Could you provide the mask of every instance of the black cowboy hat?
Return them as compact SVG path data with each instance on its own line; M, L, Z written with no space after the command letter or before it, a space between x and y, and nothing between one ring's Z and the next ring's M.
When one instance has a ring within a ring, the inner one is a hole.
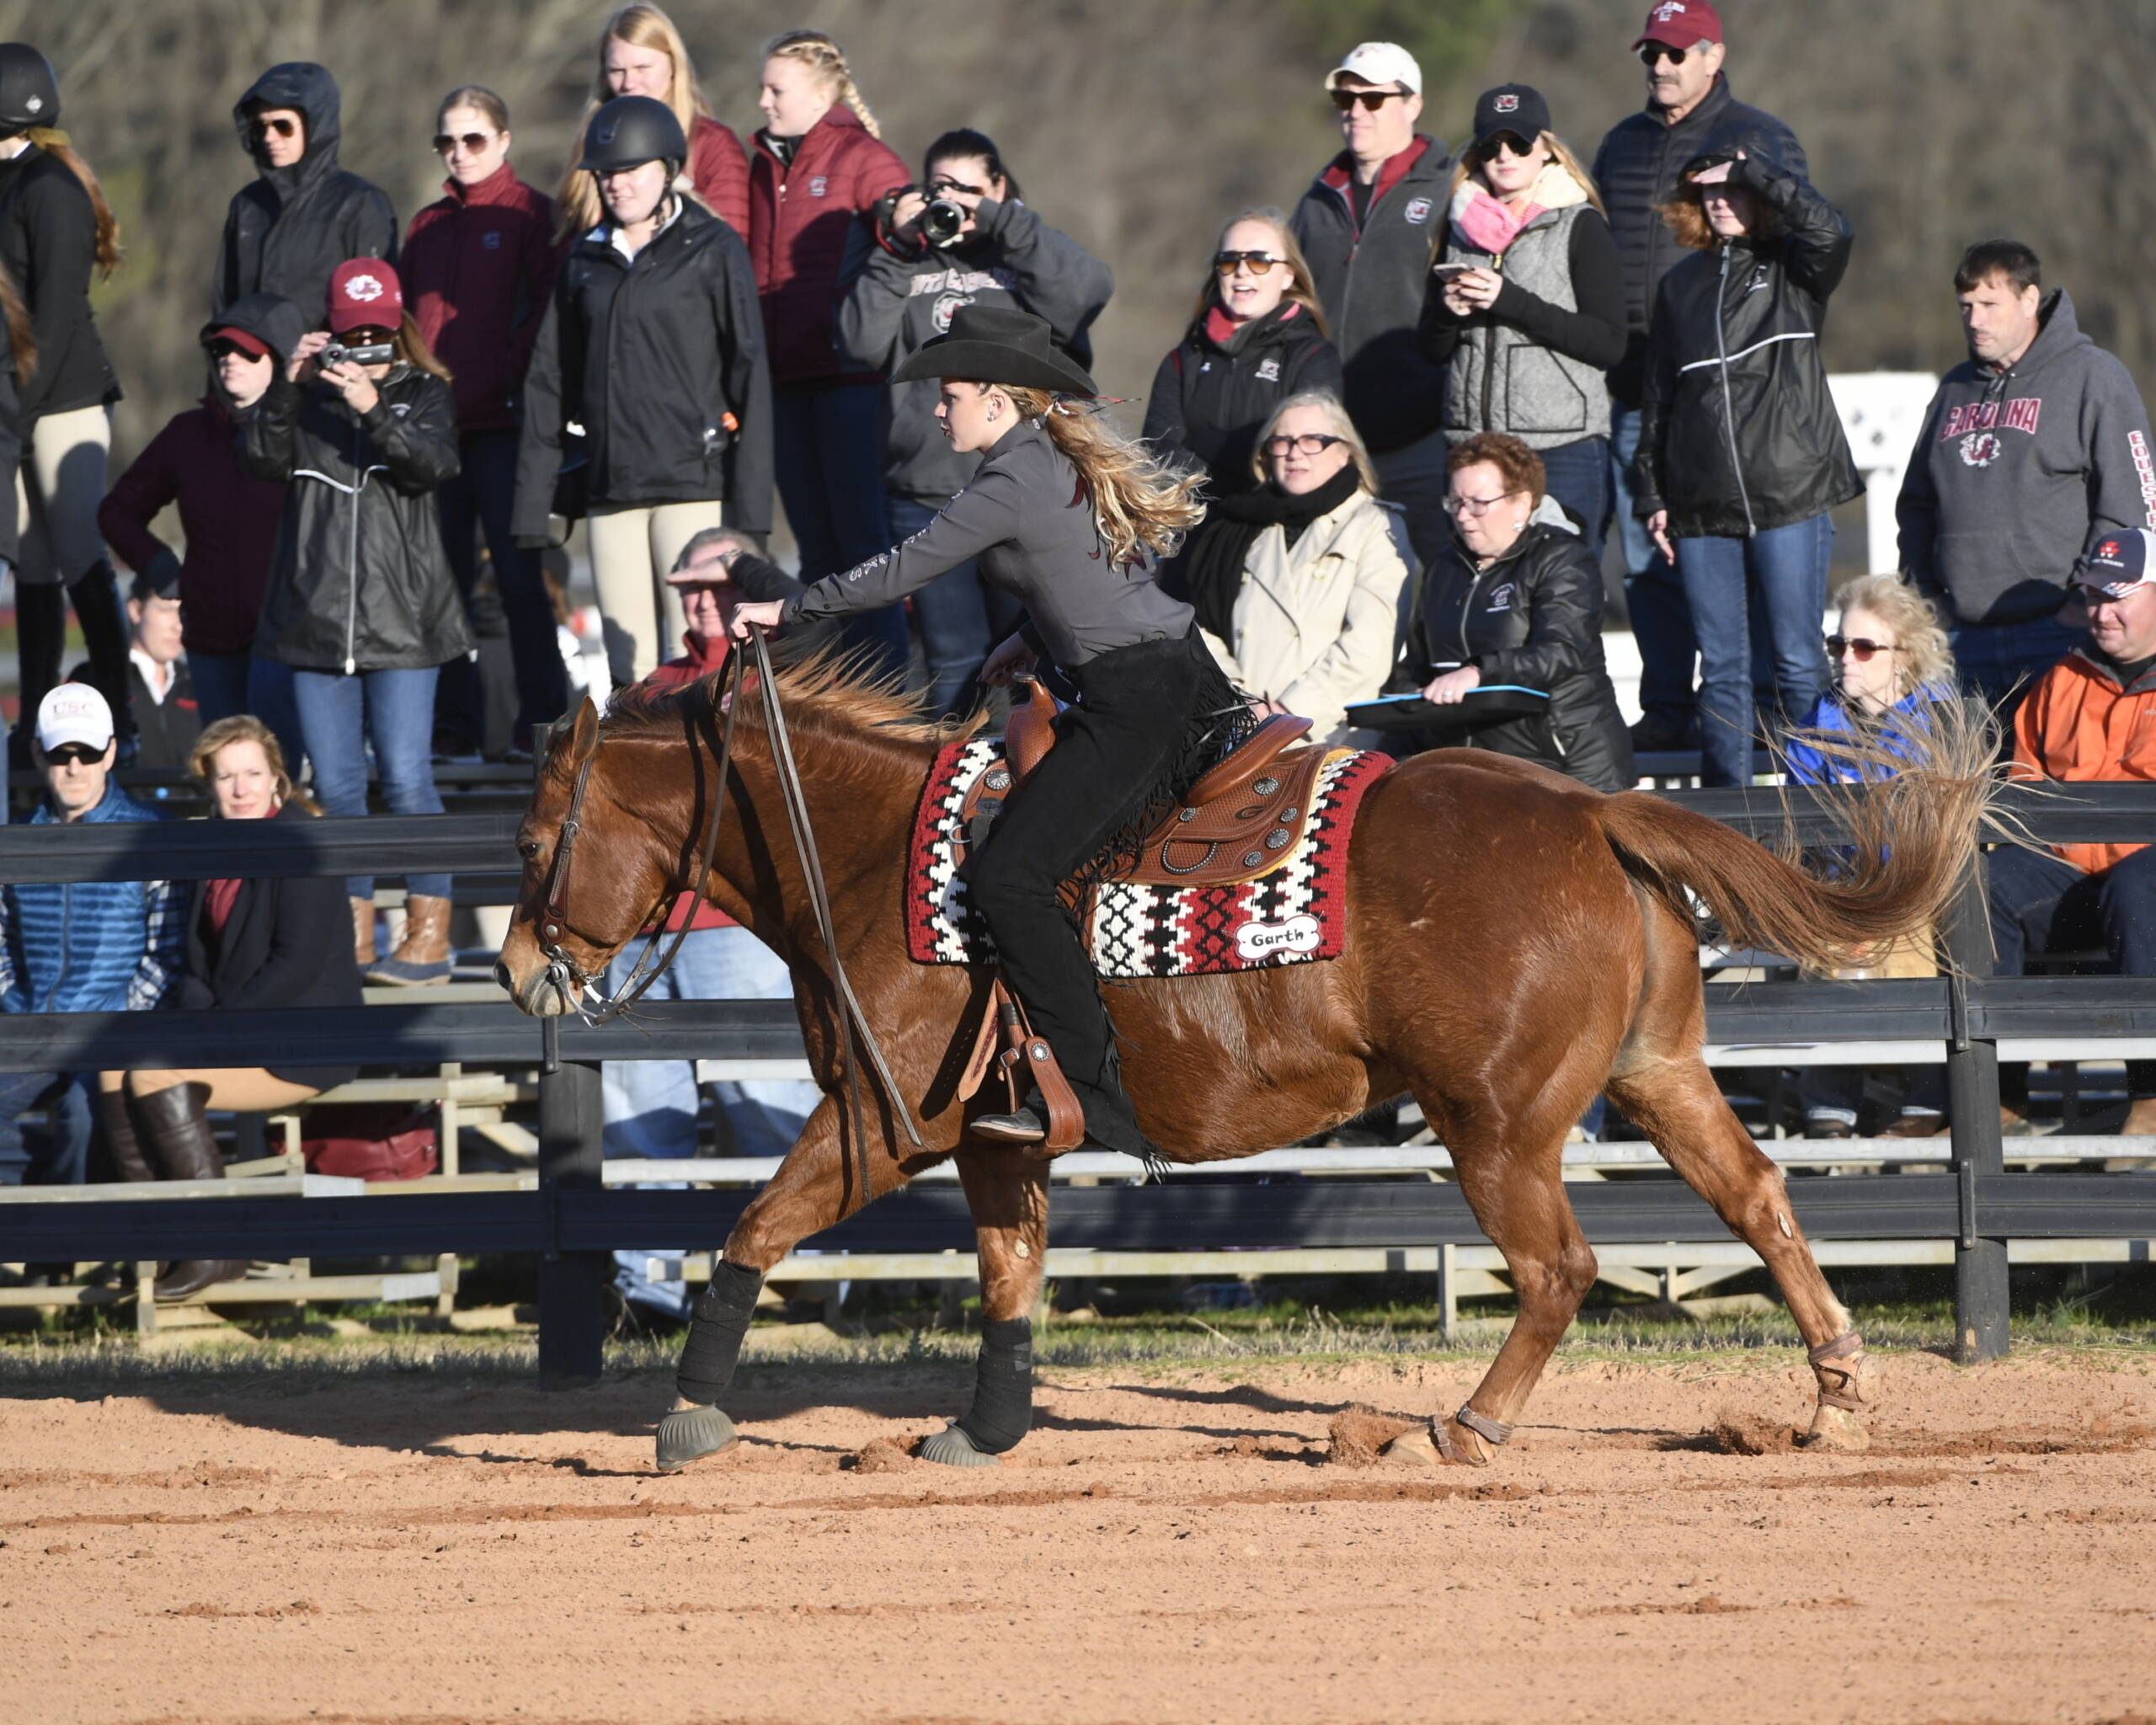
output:
M903 361L891 375L893 383L921 380L961 380L1037 389L1063 394L1091 397L1099 393L1094 382L1075 363L1053 345L1049 323L1038 317L1016 309L969 304L955 311L947 334L933 339Z

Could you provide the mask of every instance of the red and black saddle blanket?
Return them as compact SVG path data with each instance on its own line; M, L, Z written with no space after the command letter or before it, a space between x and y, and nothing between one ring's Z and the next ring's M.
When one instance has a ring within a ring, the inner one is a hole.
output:
M1107 978L1132 979L1223 973L1337 958L1346 943L1346 870L1353 821L1363 795L1395 762L1381 752L1337 750L1319 770L1305 835L1265 875L1233 885L1182 887L1111 881L1097 889L1086 909L1086 942L1097 973ZM940 752L928 777L914 825L906 883L905 924L910 956L922 964L993 964L995 944L967 897L955 841L968 788L1005 757L1000 738L978 738L950 745Z

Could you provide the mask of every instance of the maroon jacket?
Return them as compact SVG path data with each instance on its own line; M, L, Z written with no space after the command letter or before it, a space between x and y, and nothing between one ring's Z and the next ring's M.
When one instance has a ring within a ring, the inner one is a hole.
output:
M152 573L153 564L180 561L150 526L166 505L177 501L187 553L179 569L184 644L189 651L217 654L247 651L254 639L264 590L270 574L286 485L252 477L243 470L236 452L237 424L214 390L203 405L173 418L120 478L99 506L99 526L104 539L136 573Z
M398 265L407 300L423 336L451 373L460 434L515 429L512 400L519 393L562 254L552 238L552 206L549 198L520 180L507 163L485 180L467 189L452 179L445 183L446 197L419 211L411 223Z
M689 175L697 196L746 242L750 229L750 170L746 155L738 136L723 123L701 115L694 119L689 134Z
M836 104L798 141L790 165L772 149L766 131L758 131L750 169L750 249L759 285L773 384L879 382L879 373L845 372L835 344L834 318L846 287L843 277L862 216L885 195L909 184L911 177L900 158L867 131L851 109Z

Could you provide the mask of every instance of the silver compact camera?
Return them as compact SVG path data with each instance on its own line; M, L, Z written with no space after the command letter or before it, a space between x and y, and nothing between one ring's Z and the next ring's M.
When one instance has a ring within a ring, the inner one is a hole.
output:
M320 350L317 360L323 368L344 364L364 366L387 364L394 359L394 344L388 342L349 346L334 342Z

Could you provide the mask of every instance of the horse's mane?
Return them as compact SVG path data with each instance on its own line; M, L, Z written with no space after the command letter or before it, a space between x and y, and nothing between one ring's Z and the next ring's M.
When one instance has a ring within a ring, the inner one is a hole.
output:
M905 691L900 675L873 671L869 654L861 649L825 645L790 664L774 661L776 685L788 726L792 730L859 738L872 734L894 741L938 745L972 735L986 723L985 708L963 722L933 718L924 710L921 696ZM659 731L677 738L685 703L711 700L723 670L686 684L656 690L638 686L616 693L606 711L606 729L619 734ZM761 700L761 678L751 675L744 684L745 699Z

